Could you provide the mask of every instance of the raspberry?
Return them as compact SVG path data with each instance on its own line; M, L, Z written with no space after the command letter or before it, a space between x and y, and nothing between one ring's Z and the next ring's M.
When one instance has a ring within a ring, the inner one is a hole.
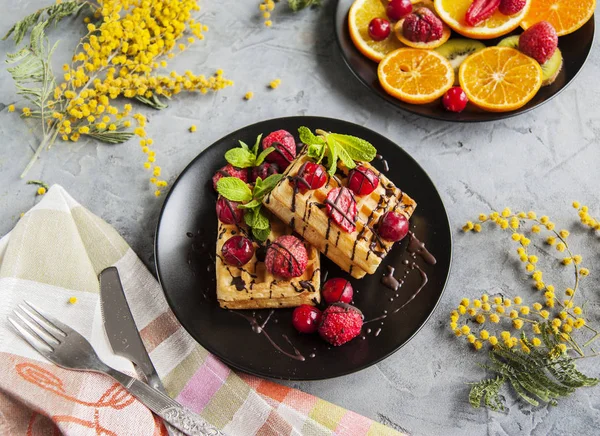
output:
M411 14L407 16L404 20L402 28L403 35L409 40L413 42L428 42L435 41L441 38L443 33L443 23L431 10L425 7L421 7Z
M306 269L308 258L307 252L303 242L296 237L291 235L285 235L279 237L273 242L268 247L265 260L265 264L268 271L274 275L286 279L290 279L294 277L298 277L302 275Z
M279 130L269 134L269 135L262 140L262 146L263 150L272 147L276 148L266 157L267 162L272 162L277 164L282 172L286 169L296 156L296 144L293 136L288 132L284 130Z
M243 169L237 168L231 165L232 164L227 164L227 165L218 170L214 175L212 179L214 190L215 188L215 192L217 188L217 182L223 177L235 177L247 183L248 179L248 173L247 169Z
M551 58L556 50L558 45L558 36L556 31L552 25L546 21L542 21L537 23L522 33L519 39L519 50L525 54L533 58L541 64L543 64Z
M362 328L363 322L363 316L361 311L355 307L345 303L335 303L327 308L322 315L318 331L322 338L334 346L340 346L358 336Z
M325 201L326 206L326 210L331 219L341 228L350 234L356 230L355 221L356 223L357 211L356 202L350 190L344 186L330 190Z

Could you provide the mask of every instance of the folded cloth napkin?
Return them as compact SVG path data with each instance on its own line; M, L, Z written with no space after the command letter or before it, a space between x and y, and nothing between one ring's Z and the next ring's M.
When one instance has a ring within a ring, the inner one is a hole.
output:
M100 309L98 273L112 264L118 268L129 304L147 350L169 394L183 404L229 435L395 435L399 433L371 420L305 393L262 379L234 372L194 341L177 321L168 307L158 283L115 229L80 205L61 186L53 186L38 204L24 215L12 231L0 240L0 416L0 434L25 435L58 434L89 435L165 435L166 431L161 421L108 376L62 369L47 361L18 336L6 319L22 300L30 301L67 323L86 337L106 363L133 376L135 371L129 360L113 355L104 333Z

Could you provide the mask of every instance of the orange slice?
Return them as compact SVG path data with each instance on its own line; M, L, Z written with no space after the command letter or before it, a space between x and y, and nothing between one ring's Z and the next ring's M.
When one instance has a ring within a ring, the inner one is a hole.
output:
M447 59L434 51L411 48L401 48L389 54L378 66L378 75L381 85L387 93L405 102L416 104L430 103L440 97L454 85L454 69Z
M492 16L482 23L476 26L471 26L466 23L465 18L467 11L473 2L473 0L435 0L434 3L436 11L442 20L449 26L458 33L467 37L475 39L492 39L506 34L516 29L527 14L533 2L542 0L528 0L525 6L519 13L512 16L508 16L504 15L497 10Z
M361 53L374 61L379 62L389 53L404 46L394 35L392 31L386 40L378 41L374 41L370 36L368 30L370 21L375 18L383 18L389 21L384 6L380 0L356 0L350 8L348 19L350 35L354 44Z
M525 30L540 21L547 21L553 25L559 36L566 35L574 32L583 26L593 15L596 5L596 0L532 0L531 8L521 23L521 25Z
M515 49L506 47L488 47L469 56L461 65L459 71L459 82L471 102L483 109L494 112L503 112L515 110L523 106L533 98L541 87L543 79L543 72L538 62Z

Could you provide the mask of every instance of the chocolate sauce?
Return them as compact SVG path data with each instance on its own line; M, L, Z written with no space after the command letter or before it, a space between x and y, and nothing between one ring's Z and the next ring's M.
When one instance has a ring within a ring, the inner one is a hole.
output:
M186 235L188 238L192 238L194 237L193 233L189 232L187 232Z
M385 286L394 291L397 291L402 285L401 281L400 281L394 277L395 268L389 265L386 267L387 271L382 278L381 282Z
M284 145L277 141L276 141L271 144L271 146L275 149L271 152L273 153L277 153L285 159L288 164L289 164L293 161L287 156L287 152L285 153L281 150L283 149L287 150Z
M242 291L246 289L244 280L239 276L235 276L237 277L233 277L232 280L231 284L235 286L237 291Z
M408 300L399 307L392 312L392 313L396 313L403 309L405 307L411 302L415 299L420 292L426 285L428 282L428 277L426 273L415 263L412 263L411 268L412 269L418 269L420 273L421 277L421 284L419 287Z
M293 348L294 354L291 354L283 350L280 346L276 344L266 331L265 328L269 320L273 314L275 310L271 310L266 318L262 324L259 324L257 319L253 316L252 317L244 314L237 311L229 310L233 313L242 317L247 320L250 324L253 332L259 334L264 334L267 339L276 350L289 357L296 360L302 361L306 360L304 356L294 346L286 335L282 335L283 339L287 341L289 345Z
M422 242L415 236L413 232L409 232L410 237L409 244L406 250L410 253L417 254L423 258L428 264L435 265L437 262L436 258L430 253Z
M388 172L389 170L389 166L387 160L385 160L381 154L377 154L375 158L381 161L384 168L384 172Z
M349 174L349 178L351 177L352 173L353 172L357 172L361 174L363 176L357 192L361 192L365 182L366 181L370 184L373 191L376 187L374 182L368 177L368 173L360 166L358 166L351 170Z

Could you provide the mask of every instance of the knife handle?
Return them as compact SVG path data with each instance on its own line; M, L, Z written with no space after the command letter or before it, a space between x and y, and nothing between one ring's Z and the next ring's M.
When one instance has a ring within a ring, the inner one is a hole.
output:
M110 368L105 372L123 385L131 394L152 411L181 432L190 436L225 436L225 434L210 424L200 416L194 413L166 395L146 384L134 378L120 372L112 368Z

